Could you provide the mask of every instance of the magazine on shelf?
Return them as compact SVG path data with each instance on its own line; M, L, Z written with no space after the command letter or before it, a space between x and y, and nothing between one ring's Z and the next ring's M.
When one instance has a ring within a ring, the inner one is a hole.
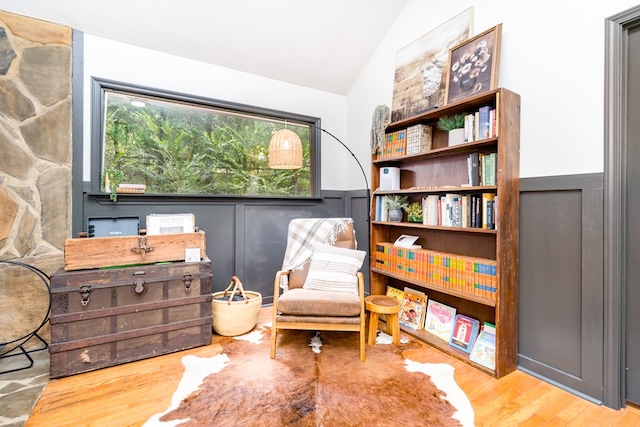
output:
M424 320L427 302L427 297L425 293L411 288L405 287L400 316L400 324L415 330L421 330Z
M473 346L470 356L470 360L482 365L490 369L495 369L495 325L485 322Z
M403 234L403 235L399 236L394 243L394 246L396 246L409 249L418 249L423 247L420 245L416 245L415 243L419 237L420 236L416 236Z
M479 321L470 317L460 314L456 314L452 334L449 341L450 345L467 353L470 353L479 329Z
M404 297L404 291L397 288L391 286L387 286L387 288L386 295L394 298L401 304L402 304Z
M440 303L434 300L430 299L427 304L424 327L424 330L448 342L451 336L456 312L456 308Z

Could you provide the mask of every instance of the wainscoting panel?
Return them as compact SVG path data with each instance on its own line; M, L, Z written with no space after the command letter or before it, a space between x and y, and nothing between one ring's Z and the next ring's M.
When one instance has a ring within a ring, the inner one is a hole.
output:
M526 371L594 401L601 402L603 397L603 174L586 174L522 179L520 185L520 274L519 301L519 367Z
M275 274L281 267L286 246L288 224L293 218L315 217L319 218L334 217L352 217L360 249L367 250L369 245L367 215L366 190L348 191L323 191L321 199L277 199L261 198L253 199L210 197L174 198L166 196L140 195L120 195L116 203L111 202L107 195L95 195L85 194L82 224L86 225L87 217L113 217L138 216L141 221L141 228L146 228L146 215L150 213L194 213L198 228L206 232L206 251L213 265L213 292L224 290L229 284L233 275L238 276L247 290L261 292L264 304L271 304L273 297L273 282ZM368 260L365 260L363 271L367 273Z

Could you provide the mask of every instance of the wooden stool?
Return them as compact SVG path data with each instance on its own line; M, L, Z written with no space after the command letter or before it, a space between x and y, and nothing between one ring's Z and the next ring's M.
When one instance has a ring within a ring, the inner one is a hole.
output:
M393 336L393 344L397 346L400 342L400 330L398 313L400 312L401 304L393 297L381 295L370 295L365 298L366 309L369 311L369 325L368 344L371 345L375 344L377 334L379 315L386 315L386 332Z

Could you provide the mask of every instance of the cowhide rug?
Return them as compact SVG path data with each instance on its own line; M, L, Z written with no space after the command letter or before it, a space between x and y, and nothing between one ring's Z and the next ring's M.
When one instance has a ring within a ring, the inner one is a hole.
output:
M404 358L402 352L422 344L404 339L399 348L391 344L391 337L381 332L376 345L367 347L366 362L359 361L357 334L344 332L321 332L318 338L313 331L284 331L279 333L276 360L269 357L269 326L264 326L244 336L223 338L223 354L208 358L184 356L185 373L173 396L171 406L165 412L155 415L145 423L145 427L190 426L385 426L474 426L473 410L466 396L453 380L453 367L445 364L417 363Z

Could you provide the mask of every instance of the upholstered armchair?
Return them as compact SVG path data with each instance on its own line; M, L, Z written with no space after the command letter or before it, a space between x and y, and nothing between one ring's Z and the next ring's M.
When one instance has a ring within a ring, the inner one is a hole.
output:
M318 331L351 331L359 333L360 360L365 362L365 322L364 277L360 269L366 255L364 251L356 250L356 241L351 218L331 218L329 219L295 219L289 225L287 249L282 269L275 274L271 338L271 359L276 357L277 334L279 330L290 329Z

